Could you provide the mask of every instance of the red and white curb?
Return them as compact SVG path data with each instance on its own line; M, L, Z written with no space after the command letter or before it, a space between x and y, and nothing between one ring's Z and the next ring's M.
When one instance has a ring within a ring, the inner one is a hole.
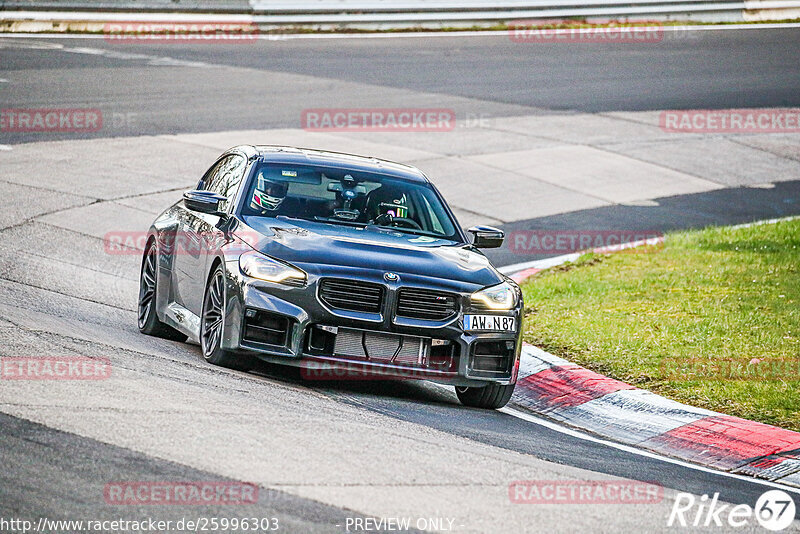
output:
M516 409L530 412L620 443L708 467L737 474L747 475L800 488L800 433L683 404L596 373L526 343L522 350L517 386L510 403ZM541 270L578 259L581 252L508 267L500 270L519 282ZM592 251L605 253L632 247L662 243L664 238L660 238Z
M511 401L512 406L609 439L659 454L734 473L748 475L800 488L800 433L683 404L596 373L527 344L523 348L517 385Z

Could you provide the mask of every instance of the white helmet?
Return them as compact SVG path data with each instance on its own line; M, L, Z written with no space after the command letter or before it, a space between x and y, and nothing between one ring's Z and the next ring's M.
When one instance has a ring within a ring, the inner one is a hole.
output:
M250 207L255 210L266 211L274 211L280 206L287 194L288 186L286 182L270 180L264 176L262 172L259 172L251 200Z

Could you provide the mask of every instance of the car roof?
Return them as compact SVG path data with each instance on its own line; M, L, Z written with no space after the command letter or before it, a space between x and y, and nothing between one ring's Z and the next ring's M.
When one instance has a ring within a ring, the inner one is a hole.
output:
M286 163L315 165L347 170L378 173L419 182L428 182L427 177L418 169L412 166L372 157L313 149L274 145L255 145L253 147L261 161L272 163Z

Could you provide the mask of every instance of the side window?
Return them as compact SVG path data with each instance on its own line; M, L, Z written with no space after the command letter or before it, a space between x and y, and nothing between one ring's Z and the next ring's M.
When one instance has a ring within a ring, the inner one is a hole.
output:
M224 165L228 158L223 159L218 161L210 168L206 172L198 185L198 189L208 190L208 186L210 182L212 182Z
M213 168L206 174L204 189L215 192L227 197L229 200L224 207L226 209L233 199L243 178L246 167L246 159L238 155L232 155L223 159Z

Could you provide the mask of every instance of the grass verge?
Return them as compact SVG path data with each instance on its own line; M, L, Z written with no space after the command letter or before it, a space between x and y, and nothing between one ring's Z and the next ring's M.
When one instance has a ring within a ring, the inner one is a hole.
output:
M650 247L627 253L583 255L576 263L540 272L523 285L526 307L525 340L587 368L679 401L720 412L800 431L800 219L741 228L721 227L667 234L663 247Z

